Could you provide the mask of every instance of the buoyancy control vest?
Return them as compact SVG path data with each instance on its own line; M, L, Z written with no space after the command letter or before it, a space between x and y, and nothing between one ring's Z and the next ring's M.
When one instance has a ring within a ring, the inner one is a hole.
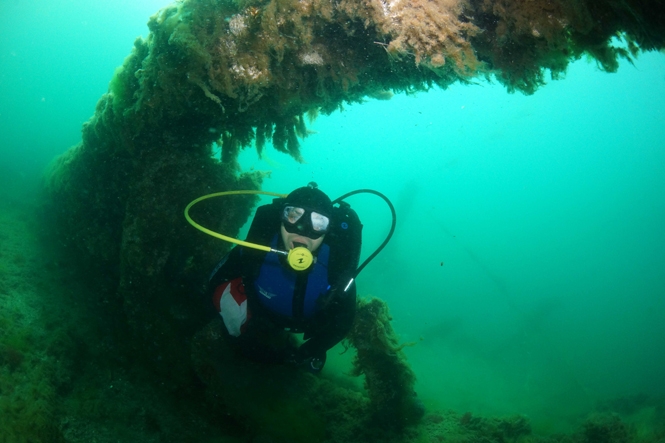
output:
M263 306L272 312L287 318L301 321L310 319L315 312L318 299L327 293L330 287L328 280L328 264L330 247L326 244L322 244L318 251L316 263L305 273L295 271L289 267L284 265L277 254L271 252L267 253L260 269L258 277L254 281L254 288L257 298ZM271 247L277 248L277 234L271 243Z

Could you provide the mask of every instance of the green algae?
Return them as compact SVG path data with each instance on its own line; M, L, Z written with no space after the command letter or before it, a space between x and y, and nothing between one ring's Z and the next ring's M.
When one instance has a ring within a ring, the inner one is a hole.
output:
M364 375L366 389L371 402L372 419L379 428L390 432L401 431L405 426L416 424L425 410L418 402L414 388L416 376L408 364L402 349L405 345L401 344L390 323L391 319L387 304L378 298L368 300L359 299L356 317L351 331L348 336L349 343L357 350L353 374L357 376Z
M61 442L62 438L56 418L57 405L56 390L60 382L57 370L57 353L54 347L54 337L50 337L43 323L44 316L39 281L33 277L39 270L41 263L35 255L37 248L36 238L29 226L23 220L26 215L23 210L13 211L3 210L0 214L0 230L3 234L3 252L0 256L0 442L15 443L38 441Z

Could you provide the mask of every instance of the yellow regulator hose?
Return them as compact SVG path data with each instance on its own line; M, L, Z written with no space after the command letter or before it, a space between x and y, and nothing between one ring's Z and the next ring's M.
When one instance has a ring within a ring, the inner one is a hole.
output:
M188 204L184 212L186 220L193 226L203 232L216 238L243 246L257 249L268 252L275 252L283 254L287 252L274 250L267 246L252 243L237 239L215 232L200 225L191 218L188 211L196 204L204 200L216 197L232 195L265 195L284 198L288 195L263 191L249 190L239 190L237 191L229 191L213 193L199 197Z

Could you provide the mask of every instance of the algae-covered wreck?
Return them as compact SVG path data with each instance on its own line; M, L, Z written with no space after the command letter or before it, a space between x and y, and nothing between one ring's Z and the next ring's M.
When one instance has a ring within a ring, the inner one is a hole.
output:
M476 77L494 77L512 91L532 93L543 84L548 73L554 77L564 72L568 63L588 53L605 71L616 70L618 57L632 58L641 50L662 49L665 45L665 7L658 1L504 0L266 0L262 1L184 0L162 10L150 19L148 39L136 39L133 51L116 71L91 120L83 128L82 142L56 160L47 174L45 184L51 222L61 247L77 256L77 268L102 281L97 296L113 316L112 328L122 352L165 382L173 393L204 389L194 381L189 345L200 328L201 307L196 292L204 284L206 275L227 246L188 228L181 211L192 198L214 191L260 188L263 177L257 172L241 172L235 160L240 149L254 144L260 154L267 143L301 161L298 139L307 136L306 117L331 113L347 103L374 97L472 81ZM284 438L337 441L368 440L368 434L357 431L369 422L412 424L417 415L400 400L409 397L414 381L378 300L361 305L361 317L386 335L374 339L384 347L368 349L363 330L350 338L349 343L359 349L356 371L367 375L369 397L363 397L306 377L298 387L322 403L309 412L313 425L294 434L274 432ZM256 201L247 197L207 205L195 215L207 226L225 233L238 233ZM213 143L222 146L221 158L211 157ZM292 403L285 417L304 408ZM266 426L280 427L266 418Z

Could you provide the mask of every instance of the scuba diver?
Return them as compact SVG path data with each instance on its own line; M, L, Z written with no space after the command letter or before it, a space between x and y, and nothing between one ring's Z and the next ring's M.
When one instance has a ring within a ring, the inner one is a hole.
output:
M325 364L327 351L343 339L352 326L356 305L355 278L357 274L361 248L362 226L356 213L348 204L337 198L336 205L313 183L297 189L284 198L275 198L272 203L258 208L248 233L246 243L270 246L269 251L243 246L235 246L213 271L209 283L209 290L215 310L222 318L232 348L249 359L260 362L291 364L304 367L314 373L319 372ZM293 333L303 333L303 342L299 345Z
M212 319L192 337L192 364L197 376L206 386L208 395L226 414L247 424L259 435L267 435L274 441L320 441L326 431L327 402L321 402L321 394L331 397L328 401L344 400L344 396L317 381L310 373L318 374L326 364L326 352L346 337L360 356L354 363L354 371L364 371L371 404L367 412L384 427L401 427L422 417L424 408L413 390L415 377L399 352L386 317L387 307L376 299L357 304L355 279L368 263L386 246L395 229L396 217L394 207L384 195L369 189L352 191L332 201L313 182L286 195L250 190L228 191L205 195L191 202L185 210L185 217L196 228L208 234L237 245L216 266L209 279L207 295ZM208 198L235 194L265 194L278 197L257 209L245 241L226 236L198 225L189 215L189 209L197 203ZM392 226L383 243L358 266L362 240L362 225L356 213L344 199L361 192L379 196L386 202L392 212ZM287 425L295 418L298 425Z

